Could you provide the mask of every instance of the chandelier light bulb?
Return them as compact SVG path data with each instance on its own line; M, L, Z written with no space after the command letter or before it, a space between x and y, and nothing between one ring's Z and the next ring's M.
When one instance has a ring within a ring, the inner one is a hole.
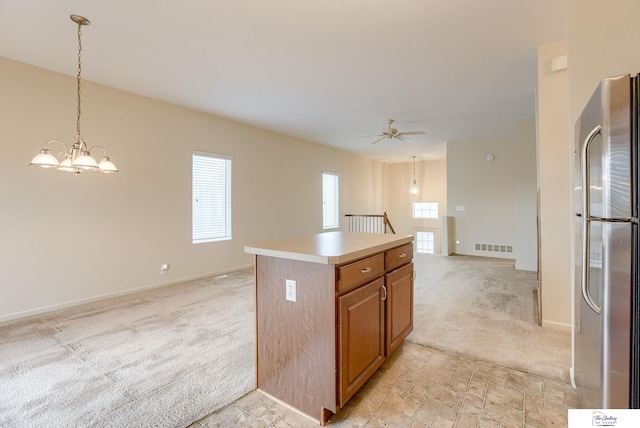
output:
M412 185L410 189L410 193L412 196L416 196L419 192L419 190L417 186L416 181L414 180Z

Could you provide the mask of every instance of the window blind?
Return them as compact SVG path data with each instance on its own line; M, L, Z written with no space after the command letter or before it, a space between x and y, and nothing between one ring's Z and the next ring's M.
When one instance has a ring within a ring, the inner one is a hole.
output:
M231 176L232 158L227 156L195 151L193 153L192 176L192 239L194 244L199 243L231 239Z

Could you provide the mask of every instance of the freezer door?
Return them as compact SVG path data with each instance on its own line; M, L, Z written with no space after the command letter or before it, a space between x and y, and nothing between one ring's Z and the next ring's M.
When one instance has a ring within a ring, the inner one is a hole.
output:
M575 277L574 300L575 307L574 312L574 370L573 375L581 408L602 408L602 327L601 316L590 308L584 298L581 278L583 260L581 255L582 235L584 220L577 216L575 228L577 234L576 251L577 256ZM587 261L588 271L591 275L589 290L591 297L596 304L601 304L602 284L601 278L602 254L601 235L600 242L592 240L590 247L591 255ZM598 232L591 230L592 237L598 239Z
M588 223L589 247L589 255L586 259L589 281L577 281L575 293L576 311L574 334L575 346L574 377L582 408L628 408L630 387L630 352L631 292L631 245L634 227L631 223L617 222L594 222ZM600 310L599 313L593 310L585 298L585 293ZM577 230L582 230L584 220L578 217L576 221Z

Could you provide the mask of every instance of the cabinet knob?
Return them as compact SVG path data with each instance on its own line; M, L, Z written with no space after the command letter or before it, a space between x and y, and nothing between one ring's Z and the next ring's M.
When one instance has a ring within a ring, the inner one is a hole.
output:
M405 253L402 253L398 255L399 258L403 258L407 256L406 255Z
M368 268L361 269L361 274L365 274L371 272L372 269L370 267L366 267Z

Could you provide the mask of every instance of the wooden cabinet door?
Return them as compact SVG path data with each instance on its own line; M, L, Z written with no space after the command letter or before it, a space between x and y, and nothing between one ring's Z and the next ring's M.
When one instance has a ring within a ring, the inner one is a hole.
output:
M413 262L401 268L395 270L386 275L385 282L386 286L387 296L385 303L386 307L386 319L385 358L392 354L411 332L413 328Z
M384 317L385 305L382 299L384 295L384 279L382 277L338 298L339 362L339 381L338 396L339 406L342 407L347 401L381 365L385 359L384 352L385 345L384 338Z

